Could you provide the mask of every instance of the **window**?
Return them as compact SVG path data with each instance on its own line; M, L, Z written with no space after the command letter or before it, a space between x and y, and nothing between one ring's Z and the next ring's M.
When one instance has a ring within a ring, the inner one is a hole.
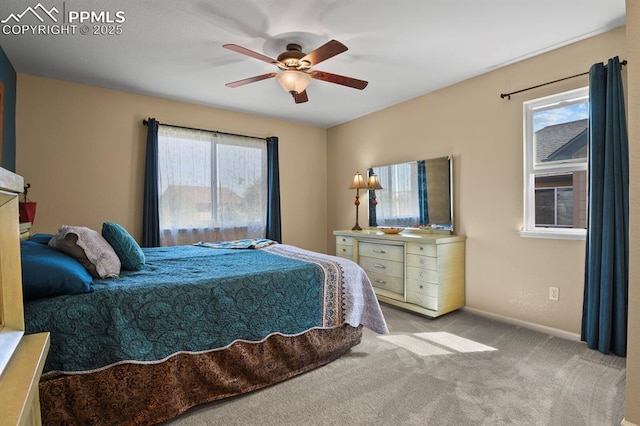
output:
M587 207L589 115L589 97L588 87L530 101L524 103L524 226L521 235L525 236L557 238L584 238L586 234L587 214Z
M267 145L265 140L160 125L158 132L158 177L160 240L161 246L189 244L201 241L215 241L248 238L264 238L266 231L267 201Z

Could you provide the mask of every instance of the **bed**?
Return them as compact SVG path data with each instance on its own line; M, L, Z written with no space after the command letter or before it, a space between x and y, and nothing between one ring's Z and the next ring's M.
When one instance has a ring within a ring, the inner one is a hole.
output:
M235 244L203 243L195 245L157 248L132 247L144 264L131 267L114 242L109 240L119 258L118 274L99 267L100 260L83 246L86 263L96 267L88 285L86 279L74 288L52 295L47 293L55 283L33 289L28 286L42 277L33 277L36 263L43 257L60 255L83 264L76 257L82 238L67 229L66 235L78 238L73 244L75 252L53 247L51 241L60 235L39 235L21 244L23 263L24 310L26 333L51 332L51 346L39 387L43 424L152 425L168 420L196 405L260 389L314 369L338 358L360 342L363 326L379 333L387 333L387 327L369 280L359 266L352 261L268 241L244 240Z

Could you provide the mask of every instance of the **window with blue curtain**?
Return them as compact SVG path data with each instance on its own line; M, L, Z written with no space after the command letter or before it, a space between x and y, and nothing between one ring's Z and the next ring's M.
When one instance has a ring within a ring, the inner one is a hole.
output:
M191 244L201 241L225 241L250 238L269 238L280 242L280 210L277 147L278 140L275 136L266 139L160 124L149 118L147 145L147 169L145 181L144 245L149 247Z

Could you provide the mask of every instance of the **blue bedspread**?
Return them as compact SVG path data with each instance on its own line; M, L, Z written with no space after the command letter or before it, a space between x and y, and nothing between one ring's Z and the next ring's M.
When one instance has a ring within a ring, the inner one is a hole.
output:
M216 249L193 246L145 249L146 265L140 272L124 271L119 279L95 280L93 293L36 300L25 303L26 333L51 332L51 347L44 371L82 371L100 368L123 360L144 361L158 361L178 351L201 351L228 345L237 339L260 341L273 332L295 334L323 325L323 288L324 272L318 265L261 250Z

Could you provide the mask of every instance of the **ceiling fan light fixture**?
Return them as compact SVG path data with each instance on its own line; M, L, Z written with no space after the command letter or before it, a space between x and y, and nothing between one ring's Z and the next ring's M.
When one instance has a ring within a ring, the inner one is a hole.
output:
M307 54L303 53L301 45L293 43L288 44L286 52L282 53L275 59L235 44L226 44L222 47L276 66L280 71L255 76L225 84L229 87L237 87L275 77L280 85L287 93L291 94L296 104L308 102L306 88L313 79L361 90L367 86L368 82L344 76L311 69L324 61L348 50L346 46L336 40L331 40Z
M279 73L276 77L277 81L286 92L290 93L294 93L298 94L304 92L309 84L312 80L311 76L305 72L293 70L287 70Z

